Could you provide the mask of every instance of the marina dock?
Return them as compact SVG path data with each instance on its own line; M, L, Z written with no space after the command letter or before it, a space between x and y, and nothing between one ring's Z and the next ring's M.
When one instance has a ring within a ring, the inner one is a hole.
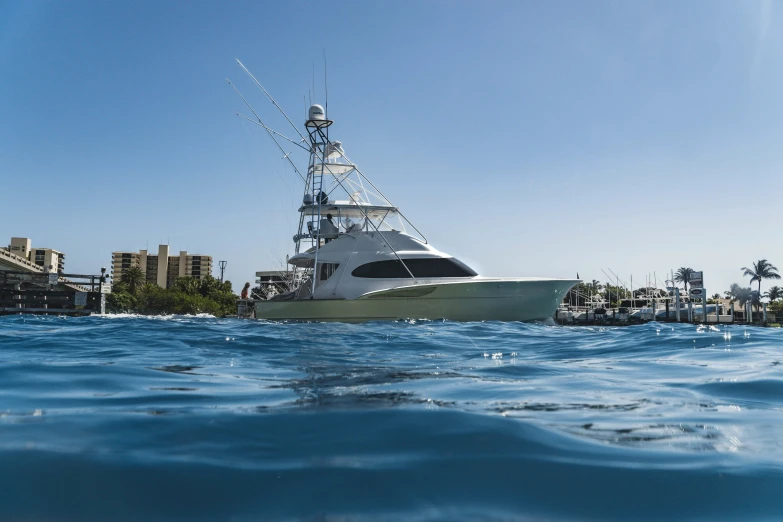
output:
M0 270L0 315L30 314L82 316L105 313L105 296L109 291L105 274L94 275L46 273L9 270Z
M679 310L679 319L677 312L671 307L655 309L651 308L633 309L621 307L609 309L600 308L596 309L581 307L561 307L555 312L554 319L557 324L564 325L583 326L587 325L612 326L620 326L638 324L650 322L704 324L712 325L729 324L738 324L762 326L768 326L778 324L782 319L773 312L768 311L766 304L762 304L759 311L748 305L737 311L734 306L726 307L722 305L707 305L706 319L701 309L701 305L689 309L687 304Z

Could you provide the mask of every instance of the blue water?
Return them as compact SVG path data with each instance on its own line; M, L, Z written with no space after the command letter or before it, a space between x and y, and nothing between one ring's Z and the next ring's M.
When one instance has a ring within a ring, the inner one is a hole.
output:
M129 317L56 318L0 316L0 520L673 520L781 520L783 512L783 331L776 329L651 324L621 328L569 328L538 324L411 322L359 324L282 324L194 317L145 318Z

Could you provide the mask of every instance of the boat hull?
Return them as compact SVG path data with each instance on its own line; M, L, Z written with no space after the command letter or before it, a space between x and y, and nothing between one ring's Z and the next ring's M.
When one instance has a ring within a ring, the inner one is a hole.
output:
M551 279L499 279L490 280L426 284L388 289L369 293L355 300L319 299L281 301L252 301L254 318L270 320L290 320L354 322L408 319L443 319L455 321L529 321L551 318L566 293L578 281Z

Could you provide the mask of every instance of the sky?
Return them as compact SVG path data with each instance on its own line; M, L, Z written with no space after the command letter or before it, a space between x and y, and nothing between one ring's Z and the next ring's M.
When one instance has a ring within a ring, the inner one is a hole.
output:
M192 2L0 1L0 245L12 237L31 237L34 245L66 252L66 272L93 273L110 266L112 251L156 250L158 243L227 261L226 276L237 290L259 270L277 269L292 250L302 184L265 132L235 115L249 112L225 80L233 81L269 125L285 134L294 132L236 64L240 58L301 129L307 100L324 103L324 66L326 62L331 137L342 141L349 156L438 249L465 260L483 275L565 277L604 281L613 273L634 287L684 265L703 272L706 291L722 293L732 283L747 283L740 268L764 257L783 270L779 212L783 191L783 3L771 1L566 1Z

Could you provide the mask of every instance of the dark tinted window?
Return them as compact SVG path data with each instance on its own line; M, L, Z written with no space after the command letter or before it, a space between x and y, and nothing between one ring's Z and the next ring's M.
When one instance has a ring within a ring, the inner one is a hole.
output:
M399 260L388 260L384 261L373 262L362 265L352 271L353 277L370 278L411 278L408 272Z
M427 278L434 277L471 277L477 275L473 270L454 258L428 258L426 259L404 259L405 266L398 260L390 260L373 262L362 265L352 271L353 277L370 278L411 278L406 266L415 277Z
M319 263L321 267L319 274L319 281L322 282L326 281L336 271L340 264L334 263Z

